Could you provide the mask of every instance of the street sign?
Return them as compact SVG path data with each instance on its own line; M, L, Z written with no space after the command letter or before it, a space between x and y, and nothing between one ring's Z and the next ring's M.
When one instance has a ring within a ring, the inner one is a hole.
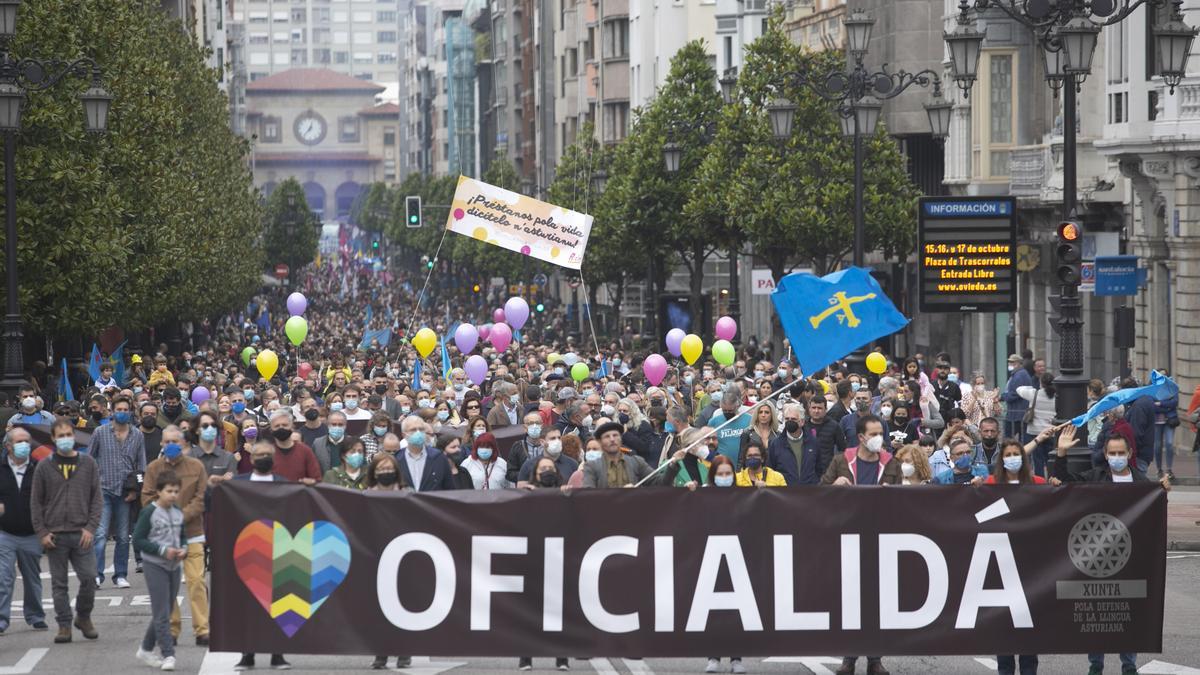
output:
M1079 292L1094 292L1096 278L1095 263L1091 261L1081 263L1080 268L1080 277Z
M1014 197L924 197L919 202L918 250L919 272L919 304L921 312L1011 312L1016 306L1015 262L1016 258L1016 203Z
M281 280L287 277L289 272L289 268L286 264L280 263L275 266L274 272L276 277Z
M775 289L776 285L771 270L767 269L753 269L751 273L752 287L752 295L770 295Z
M548 283L548 278L546 274L542 273L537 273L539 274L534 275L532 282L538 286L544 286Z
M1138 257L1131 255L1121 255L1117 256L1100 256L1095 259L1095 295L1100 296L1136 295L1138 290Z

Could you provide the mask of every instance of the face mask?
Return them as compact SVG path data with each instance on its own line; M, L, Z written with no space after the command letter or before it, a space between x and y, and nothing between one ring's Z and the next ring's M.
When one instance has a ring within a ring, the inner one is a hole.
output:
M1128 460L1127 456L1106 456L1110 469L1114 472L1123 472L1128 466Z
M242 414L246 408L246 404L243 402L236 402L231 405L231 411L235 414Z
M256 471L261 474L270 473L273 467L273 457L262 457L253 460L253 466Z
M763 465L763 460L759 457L751 457L746 460L746 467L754 471L757 471L761 469Z
M163 455L169 459L176 459L181 455L182 449L178 443L171 442L166 444L163 448Z
M279 442L285 442L292 437L292 430L285 428L278 428L280 429L275 429L271 432L274 439Z
M556 471L546 471L538 475L538 481L540 486L549 488L550 487L556 487L560 485L561 478Z
M971 467L971 457L968 453L967 455L963 455L954 460L954 467L960 471L964 471Z
M380 486L389 487L393 485L397 482L397 474L394 472L388 472L386 473L382 473L376 474L376 481Z
M664 425L664 430L668 433L675 433L676 429L673 423L668 420Z
M694 380L694 376L690 374L686 374L688 375L685 375L684 380L685 384L689 385L689 386L693 384Z
M453 387L455 391L462 391L466 388L465 387L464 383L454 383Z
M510 395L509 400L510 405L515 406L520 403L520 399L519 394Z
M881 415L886 418L891 416L892 412L893 412L893 408L889 406L884 406L880 408Z
M205 442L211 442L216 439L218 430L214 425L206 428L202 428L200 431L199 438Z
M956 383L960 380L959 379L958 375L952 373L948 375L948 381L952 383Z
M421 430L417 430L407 436L407 440L410 448L423 448L425 444L425 433Z
M668 386L666 387L668 394L673 396L676 392L676 388L673 386Z
M256 427L249 427L243 431L244 438L250 441L254 441L258 435L258 431Z
M535 425L529 425L527 428L527 436L532 439L536 439L540 438L542 431L541 425Z
M869 452L874 453L879 453L882 449L884 440L882 435L878 436L874 436L867 440L866 445Z
M555 458L561 455L562 449L562 444L561 440L557 439L556 440L548 441L546 446L545 453L548 457Z
M860 414L865 414L869 412L870 406L870 402L868 401L866 402L859 402L855 404L856 411Z
M135 386L132 390L135 395L139 394L143 391L143 387L139 386Z
M338 427L332 426L328 428L328 435L331 440L335 442L340 442L344 438L345 432L345 427Z
M97 422L103 419L104 415L103 411L99 410L91 410L90 413L90 417Z
M178 402L173 404L164 404L163 408L163 412L170 418L174 418L180 414L182 407Z
M1003 465L1005 469L1011 472L1016 472L1022 467L1023 459L1021 455L1016 455L1012 456L1003 457Z
M620 366L622 362L622 360L618 358L614 358L612 361L613 366Z
M388 431L388 427L384 426L376 426L372 428L375 435L381 437L385 435Z
M27 397L22 398L22 407L27 410L33 410L36 406L36 399L33 397Z
M724 475L722 476L714 476L714 484L718 487L729 487L733 486L734 480L734 476L730 475Z
M409 406L401 406L401 411L403 415L407 415L411 413L411 407Z
M246 401L250 401L254 400L254 393L255 393L253 389L244 389L243 391L244 397Z
M75 440L73 437L55 438L55 445L57 450L62 453L67 453L74 449L75 445Z
M309 409L304 412L304 416L306 420L312 422L318 420L319 416L319 412L315 409Z
M418 407L422 409L432 407L433 401L429 399L419 399L418 402Z
M585 452L585 461L589 462L601 459L602 454L600 450L589 450Z
M651 407L664 407L664 400L656 398L651 400Z
M580 426L587 428L591 428L593 420L592 416L590 414L584 417L581 421Z
M450 415L449 411L441 410L436 413L436 418L440 421L444 422L448 420Z
M113 417L114 421L118 424L125 425L130 423L132 416L131 412L127 411L119 411L114 413Z
M764 371L762 370L755 370L754 373L754 378L757 379L761 379L764 375Z
M356 398L345 398L344 403L345 407L351 410L357 409L359 403Z
M340 401L335 401L330 404L330 411L342 411L344 408L344 404Z
M897 427L903 429L907 425L908 421L907 416L897 416L892 419Z
M345 456L344 459L346 463L350 468L357 469L361 467L364 461L364 456L360 453L354 453Z
M788 370L786 369L781 368L777 370L777 374L779 378L786 378L788 375Z
M859 391L861 388L861 383L854 381L852 381L850 386L852 391L855 392Z
M800 428L799 422L795 420L787 420L784 426L787 433L792 435L796 435Z
M561 367L556 367L555 366L554 371L555 374L560 376L564 374L564 369Z
M388 385L384 384L376 384L375 387L375 393L382 395L386 394L388 389Z
M493 454L493 450L490 448L483 447L485 448L477 448L477 454L478 458L483 461L489 461Z
M915 473L915 465L910 462L903 462L901 465L902 475L906 478L912 477Z
M20 459L24 459L29 457L31 450L31 444L27 441L14 442L13 449L13 453L16 458Z
M985 389L984 385L980 384L976 384L973 388L976 394L982 394L985 390Z
M631 417L626 413L619 413L617 417L618 421L623 425L629 424Z
M473 438L477 438L486 433L486 429L480 429L476 428L478 429L473 430Z

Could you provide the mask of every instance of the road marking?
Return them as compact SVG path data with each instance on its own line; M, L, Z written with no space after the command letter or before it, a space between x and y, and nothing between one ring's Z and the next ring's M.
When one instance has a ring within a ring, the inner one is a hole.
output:
M0 675L26 675L32 672L38 663L49 650L45 648L28 649L15 665L11 666L0 667Z
M995 659L987 658L976 658L973 660L984 666L984 667L994 671L998 670L998 664Z
M654 675L654 671L648 666L644 660L632 659L623 659L621 660L633 675Z
M433 661L427 656L425 657L412 657L412 664L410 667L403 669L403 673L412 673L416 675L436 675L468 664L468 662L457 662L449 661L445 662Z
M592 658L588 660L594 670L602 675L619 675L618 671L611 664L607 658Z
M235 672L234 667L241 658L241 654L234 652L216 652L206 651L204 658L198 671L199 675L211 675L231 673Z
M1154 660L1138 668L1138 672L1148 675L1200 675L1200 669L1170 663L1156 660Z
M762 660L765 663L799 663L816 675L834 675L833 671L826 667L828 665L840 665L843 658L837 657L821 656L823 657L770 657Z
M1175 555L1167 555L1166 557L1168 560L1173 559L1198 558L1200 558L1200 554L1179 554Z

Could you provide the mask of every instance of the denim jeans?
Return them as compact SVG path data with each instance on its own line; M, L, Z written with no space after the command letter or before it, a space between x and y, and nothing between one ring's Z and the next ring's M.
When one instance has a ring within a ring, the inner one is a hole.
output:
M1165 455L1166 461L1166 470L1172 472L1175 453L1174 440L1175 432L1175 428L1164 423L1155 426L1155 462L1158 473L1162 474L1164 470L1164 464L1163 460Z
M1120 653L1119 657L1121 664L1122 670L1136 668L1137 653ZM1088 658L1089 662L1092 667L1098 667L1102 669L1104 665L1105 655L1101 653L1099 654L1089 653Z
M10 614L17 567L23 579L23 613L26 621L29 625L46 620L42 602L42 583L40 577L40 560L43 554L41 543L36 535L19 536L0 532L0 629L6 630L10 624Z
M1014 675L1018 672L1017 668L1019 662L1019 675L1036 675L1038 668L1039 661L1037 655L997 655L998 671L999 675Z
M98 578L103 579L105 568L105 551L110 525L115 524L114 565L113 578L128 578L129 542L129 513L130 503L125 501L124 496L103 492L103 509L98 531L95 536L95 557Z

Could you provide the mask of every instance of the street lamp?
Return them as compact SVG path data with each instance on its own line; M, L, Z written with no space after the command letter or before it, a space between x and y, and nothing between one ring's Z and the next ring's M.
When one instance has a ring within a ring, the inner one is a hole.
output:
M735 66L726 70L724 76L719 79L719 83L723 100L726 105L732 105L737 82L737 70Z
M973 85L984 35L973 28L974 14L994 8L1032 30L1043 50L1046 82L1054 89L1063 90L1063 196L1062 221L1077 221L1076 94L1083 79L1090 73L1095 46L1102 27L1119 24L1144 4L1154 17L1162 7L1170 6L1172 10L1166 23L1154 26L1153 32L1159 57L1158 72L1172 93L1184 76L1191 45L1198 31L1183 23L1182 0L1124 0L1120 2L1088 0L959 0L959 14L955 31L943 34L950 51L952 76L967 97ZM1079 284L1063 280L1060 289L1057 324L1061 338L1059 354L1059 374L1056 379L1056 411L1058 419L1070 419L1086 410L1086 379L1083 375L1083 320Z
M597 196L602 195L606 187L608 176L606 170L601 169L591 174L591 189Z
M0 380L0 390L15 394L24 381L23 327L18 298L18 261L16 172L15 168L17 137L21 127L21 113L28 93L47 90L65 81L69 77L90 80L90 87L80 97L84 110L85 130L91 133L106 132L112 97L101 86L101 69L92 58L82 58L69 62L14 56L11 52L11 41L16 31L17 11L21 0L0 0L0 132L4 132L5 216L6 313L3 329L3 376Z
M666 172L673 174L678 172L682 157L682 149L676 142L669 141L663 145L663 154Z

